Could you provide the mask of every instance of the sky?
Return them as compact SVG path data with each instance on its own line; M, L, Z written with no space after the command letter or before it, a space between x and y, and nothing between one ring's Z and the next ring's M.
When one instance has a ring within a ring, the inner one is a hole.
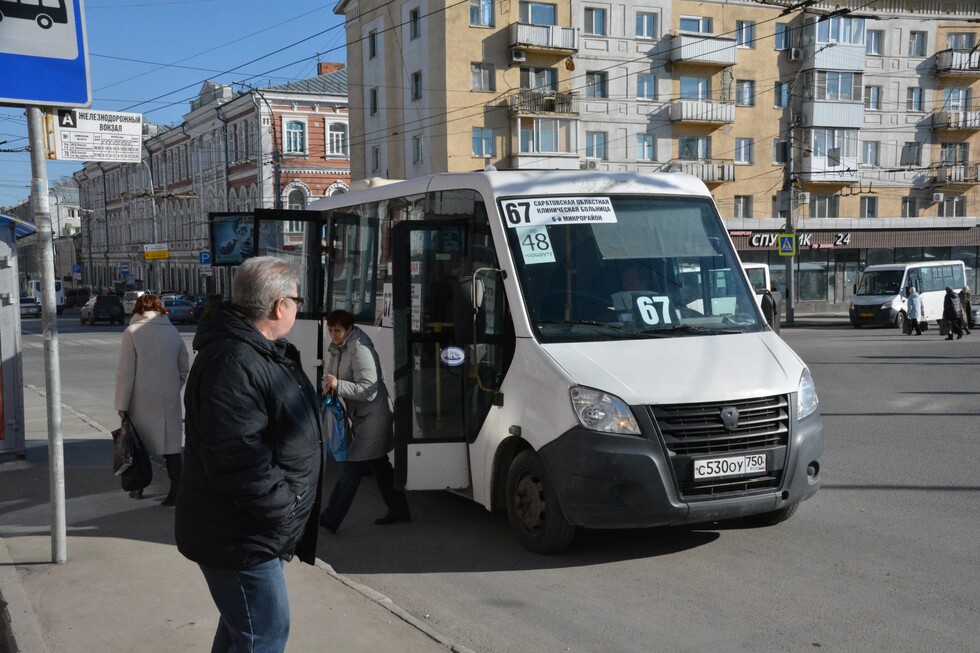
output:
M204 82L210 80L228 84L242 80L258 88L316 76L316 61L347 62L343 19L332 11L338 0L85 0L84 8L89 58L93 109L142 113L146 122L178 125ZM30 199L31 170L25 109L17 107L0 107L0 210ZM47 161L48 186L82 168L82 161Z

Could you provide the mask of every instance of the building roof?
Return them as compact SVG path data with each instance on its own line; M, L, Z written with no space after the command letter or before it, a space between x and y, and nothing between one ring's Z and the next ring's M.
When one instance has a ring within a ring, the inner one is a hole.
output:
M296 93L302 93L339 96L346 97L348 93L348 78L347 69L345 68L330 73L267 88L262 90Z

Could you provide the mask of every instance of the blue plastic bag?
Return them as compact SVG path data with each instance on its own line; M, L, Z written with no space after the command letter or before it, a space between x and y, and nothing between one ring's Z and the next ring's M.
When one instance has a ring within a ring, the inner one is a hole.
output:
M346 462L348 455L348 447L346 435L346 420L343 406L335 394L320 395L320 405L321 417L324 428L326 455L338 462Z

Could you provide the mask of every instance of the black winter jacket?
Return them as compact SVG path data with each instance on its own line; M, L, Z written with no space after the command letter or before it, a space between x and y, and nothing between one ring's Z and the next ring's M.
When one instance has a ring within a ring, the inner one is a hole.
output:
M316 391L301 368L297 349L285 340L270 342L241 313L225 302L212 318L200 324L192 346L198 351L185 388L185 451L176 507L175 534L179 551L190 560L214 567L239 570L276 558L291 559L294 554L312 565L315 557L322 463L321 429Z

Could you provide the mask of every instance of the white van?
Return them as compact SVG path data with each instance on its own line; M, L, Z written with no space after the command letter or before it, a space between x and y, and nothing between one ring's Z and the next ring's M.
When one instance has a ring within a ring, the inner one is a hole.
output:
M123 298L123 305L124 315L128 318L132 315L137 301L139 297L147 292L143 290L131 290L125 292Z
M304 213L258 209L255 223L283 242L268 248L305 267L305 307L290 337L313 364L321 364L325 351L321 315L335 309L349 310L375 343L395 406L395 482L409 490L450 489L492 510L505 510L522 545L537 552L556 552L568 547L576 528L627 528L744 518L769 525L786 519L819 488L822 426L814 384L805 363L766 325L713 200L703 182L689 175L550 171L498 171L433 175L318 200ZM284 246L298 240L297 216L303 221L305 249Z
M58 279L54 280L55 292L56 311L57 315L62 315L65 307L64 301L64 291L62 281ZM43 305L43 288L41 280L34 280L31 284L32 295L36 300L39 305Z
M965 284L966 274L965 264L961 261L931 261L924 262L868 266L862 274L849 306L850 323L856 328L866 325L894 325L902 329L907 315L907 292L910 287L915 287L921 298L923 314L918 321L923 324L930 320L938 320L942 318L945 287L951 287L958 293Z

